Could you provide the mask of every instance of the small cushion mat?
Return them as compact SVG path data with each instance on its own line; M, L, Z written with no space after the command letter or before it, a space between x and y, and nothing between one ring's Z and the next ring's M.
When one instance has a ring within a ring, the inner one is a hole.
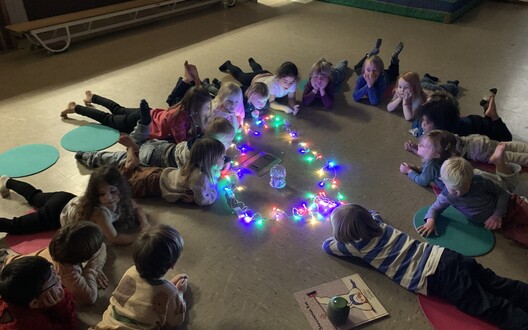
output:
M119 132L112 128L98 124L91 124L79 127L65 134L61 140L61 144L64 149L75 152L80 151L86 152L102 150L116 143L119 138Z
M493 325L464 313L460 311L453 305L451 305L444 301L438 298L418 294L418 300L423 313L434 329L441 330L463 329L466 330L493 330L500 329Z
M442 246L458 252L466 256L477 256L482 255L488 252L493 248L495 240L492 232L480 225L475 224L469 221L467 217L451 206L440 215L436 221L436 228L439 236L432 235L428 237L424 237L426 241L432 244ZM424 224L424 218L430 206L425 206L417 211L413 220L415 229Z
M5 175L14 178L28 176L42 171L53 165L59 159L59 152L55 147L45 144L29 144L13 148L1 154L0 155L0 175Z
M19 254L28 254L42 249L48 247L49 244L55 232L56 231L47 231L39 233L23 235L13 235L9 234L5 236L5 241L8 247Z

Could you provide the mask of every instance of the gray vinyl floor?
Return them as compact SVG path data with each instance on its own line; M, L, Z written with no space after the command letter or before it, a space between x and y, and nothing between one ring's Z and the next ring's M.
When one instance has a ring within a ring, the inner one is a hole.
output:
M82 194L90 172L76 163L73 154L60 147L60 140L65 133L90 121L78 116L64 122L58 115L70 101L81 102L87 89L133 107L144 97L154 107L165 107L165 98L182 72L185 59L197 65L202 77L227 79L217 68L227 59L249 70L246 59L253 57L271 71L288 59L296 63L305 79L312 64L321 56L333 62L346 58L352 65L372 47L376 38L383 38L380 56L387 61L394 47L401 39L405 44L400 63L401 71L428 72L444 80L459 79L462 90L459 100L463 114L480 113L479 101L489 88L498 87L497 103L500 115L510 128L516 140L528 141L528 117L526 97L528 90L528 9L526 5L497 1L486 1L453 24L442 24L318 2L259 1L238 3L234 8L227 9L220 5L165 20L75 43L68 52L52 57L21 42L21 49L0 55L0 152L27 143L48 143L58 148L61 157L53 167L24 179L46 191L65 190ZM414 296L377 272L326 255L320 248L322 242L332 234L329 222L313 224L285 219L265 222L261 227L240 224L221 198L213 206L202 208L150 199L140 201L152 223L168 223L178 228L185 240L185 252L175 268L167 276L182 272L189 274L188 314L184 329L308 329L309 325L292 293L356 273L360 274L391 315L368 325L374 329L430 329ZM413 212L435 200L434 192L417 186L399 172L399 164L404 161L419 164L419 159L406 152L402 146L410 138L409 125L400 113L388 113L384 106L374 107L353 102L351 93L356 77L352 73L330 112L317 107L303 108L291 121L301 141L341 165L337 178L346 200L380 211L387 222L417 238L412 222ZM247 176L239 184L245 189L237 193L238 199L268 218L274 205L291 213L291 207L309 191L316 191L318 167L301 160L296 143L289 143L281 130L268 130L260 137L250 137L251 146L282 157L288 172L288 186L280 191L269 188L269 177ZM494 250L477 260L503 276L528 281L526 250L497 233ZM102 293L95 306L78 308L83 328L97 322L106 307L109 296L125 270L132 265L131 247L111 247L106 268L112 286ZM17 216L29 209L20 196L13 195L10 199L0 200L1 216ZM527 175L523 174L520 189L526 188ZM115 145L110 150L125 150L121 145Z

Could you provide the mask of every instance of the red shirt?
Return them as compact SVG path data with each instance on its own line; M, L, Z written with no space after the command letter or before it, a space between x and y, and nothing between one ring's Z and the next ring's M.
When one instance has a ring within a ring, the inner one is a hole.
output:
M72 294L64 288L64 298L57 304L47 309L34 309L27 306L26 307L9 304L0 299L0 330L22 330L27 329L50 330L68 330L75 329L77 323L77 319L75 311L75 303Z
M177 143L188 140L190 133L189 131L193 131L191 118L186 110L184 110L182 104L180 103L173 109L152 109L150 113L152 120L150 126L150 132L149 139L173 140Z

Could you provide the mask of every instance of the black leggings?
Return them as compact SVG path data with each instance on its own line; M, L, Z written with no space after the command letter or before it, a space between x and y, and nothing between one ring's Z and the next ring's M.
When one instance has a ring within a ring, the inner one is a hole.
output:
M237 80L243 85L241 86L249 87L254 77L259 74L266 73L270 73L269 71L263 70L261 65L254 61L250 61L249 63L253 71L254 72L248 73L243 72L239 67L234 65L229 62L226 63L226 68L229 73Z
M67 192L56 192L44 193L40 190L27 183L13 179L8 179L6 183L6 187L24 197L30 205L37 209L36 212L13 218L14 219L0 218L0 232L6 232L12 234L26 234L46 231L60 228L60 214L66 204L76 196Z
M111 112L111 114L89 107L78 105L75 106L75 112L79 114L93 119L104 125L125 133L131 133L135 127L140 118L140 108L126 108L111 100L95 94L92 97L92 103L104 106Z
M491 270L483 267L472 258L465 257L451 250L445 249L441 257L437 268L434 274L428 278L428 294L439 297L454 305L460 310L468 314L482 318L496 325L502 329L528 329L528 284L523 282L498 276Z

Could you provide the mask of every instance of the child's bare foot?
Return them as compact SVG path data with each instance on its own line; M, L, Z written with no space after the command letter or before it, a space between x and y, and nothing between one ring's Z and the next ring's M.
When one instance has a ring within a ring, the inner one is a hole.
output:
M198 73L197 68L196 66L192 64L188 64L190 72L192 76L196 86L202 85L201 84L201 80Z
M496 120L500 118L498 115L496 107L494 100L494 96L491 96L490 98L488 107L484 114L486 115L484 116L491 118L492 121Z
M91 91L90 90L86 90L88 91L85 91L85 97L83 101L86 106L92 106L92 97L93 95Z
M137 144L132 140L129 135L123 134L119 137L119 140L117 141L128 149L132 149L135 153L139 152L139 148Z
M189 83L193 81L194 81L194 79L190 70L190 69L187 59L184 63L184 82Z
M65 119L68 118L68 114L75 113L75 109L76 103L74 102L69 102L67 108L61 112L60 116Z
M121 135L118 141L118 142L126 147L127 147L127 157L124 166L126 170L130 170L135 168L139 166L140 165L139 154L139 148L137 144L127 135Z
M507 165L505 159L505 154L506 144L504 143L499 143L494 152L489 158L489 162L495 165L496 167L496 171L505 174L513 174L513 173L512 169L508 166Z

